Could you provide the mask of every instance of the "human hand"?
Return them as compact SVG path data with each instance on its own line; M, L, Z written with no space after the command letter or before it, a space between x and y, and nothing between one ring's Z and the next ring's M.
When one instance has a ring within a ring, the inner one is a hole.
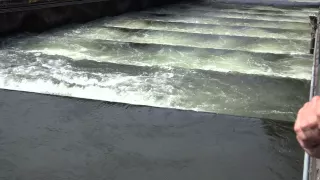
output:
M296 121L294 127L297 137L297 139L300 145L309 155L313 157L320 158L320 96L314 96L310 102L305 103L303 107L299 110Z

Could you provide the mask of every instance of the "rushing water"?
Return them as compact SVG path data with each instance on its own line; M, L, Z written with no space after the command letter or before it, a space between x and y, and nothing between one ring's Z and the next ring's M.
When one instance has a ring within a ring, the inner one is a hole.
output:
M38 35L28 35L4 39L0 54L0 84L1 88L101 100L162 107L167 107L254 117L259 117L292 121L298 108L307 99L310 83L312 60L312 55L308 54L310 30L308 15L303 16L300 12L287 10L279 17L261 14L265 11L258 11L254 14L255 8L248 11L241 9L230 11L231 7L225 6L218 11L209 11L206 6L198 5L192 10L192 5L185 4L147 10L143 12L127 14L118 17L106 18L82 25L67 27ZM196 22L189 19L194 18Z

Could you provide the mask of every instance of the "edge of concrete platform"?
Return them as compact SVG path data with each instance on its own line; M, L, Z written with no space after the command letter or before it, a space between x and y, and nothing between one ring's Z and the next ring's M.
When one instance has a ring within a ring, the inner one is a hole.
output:
M319 27L320 27L319 21L320 17L320 9L318 6L319 10L317 18L317 27L315 40L314 47L314 57L312 77L310 91L310 100L313 96L317 95L320 95L320 86L319 88L320 80L320 76L319 72L320 68L319 64L320 62L320 31ZM320 179L320 171L319 173L320 167L320 159L312 158L307 154L305 153L304 161L303 180L316 180Z

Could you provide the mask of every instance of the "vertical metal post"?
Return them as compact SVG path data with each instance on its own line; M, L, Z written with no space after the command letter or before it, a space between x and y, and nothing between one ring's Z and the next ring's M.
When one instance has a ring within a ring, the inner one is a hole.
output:
M310 158L308 154L306 153L305 152L304 159L303 174L303 180L309 180L309 174Z
M316 27L315 32L314 50L313 53L314 55L313 60L314 58L312 69L312 74L310 91L309 98L311 100L313 96L318 94L319 93L318 86L318 78L319 58L319 13L317 17L317 22L314 26ZM304 155L303 175L303 180L316 180L317 178L317 163L312 163L312 165L311 166L311 162L316 161L316 159L312 159L311 161L311 157L306 153Z

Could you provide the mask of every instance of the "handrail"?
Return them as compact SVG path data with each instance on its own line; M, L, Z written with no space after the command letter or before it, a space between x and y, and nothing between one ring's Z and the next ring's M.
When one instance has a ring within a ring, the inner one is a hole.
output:
M309 99L311 100L315 95L319 95L320 90L318 86L319 74L318 75L319 69L319 61L320 63L319 57L320 47L319 41L320 37L319 32L319 23L320 11L317 16L317 20L315 36L314 47L314 53L313 60L314 58L312 69L312 74L310 90ZM303 175L303 180L316 180L318 175L316 159L312 158L306 153L304 155Z
M306 152L304 155L304 159L303 174L303 180L307 180L311 179L309 177L310 161L310 157Z

